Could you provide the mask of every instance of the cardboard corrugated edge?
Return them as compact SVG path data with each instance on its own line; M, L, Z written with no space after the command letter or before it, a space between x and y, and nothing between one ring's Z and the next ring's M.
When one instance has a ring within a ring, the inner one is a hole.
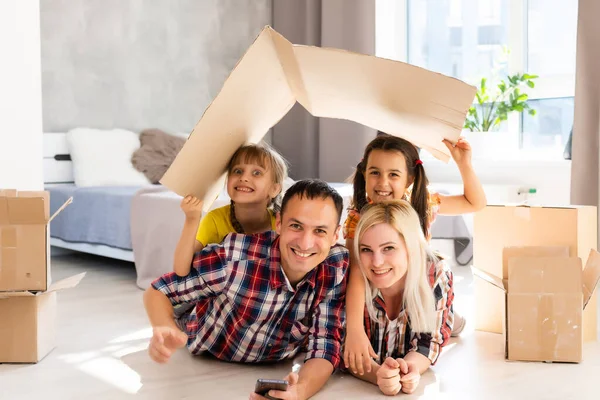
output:
M77 286L87 273L85 272L63 279L57 282L51 284L47 291L42 291L36 292L26 291L4 292L0 292L0 300L2 299L14 297L31 297L43 295L49 293L67 289Z
M584 299L583 306L584 310L593 295L599 280L600 280L600 253L594 249L590 249L590 253L583 271L582 283L583 285L583 293Z
M486 272L471 265L471 268L473 275L483 280L500 289L505 292L507 292L508 286L506 282L502 279L492 274Z
M236 65L225 82L221 90L207 108L184 146L160 181L165 186L181 196L191 194L205 200L204 209L209 208L223 186L227 162L238 147L246 143L258 143L271 127L284 117L298 100L311 107L311 94L301 90L302 72L294 67L299 64L292 44L267 25L261 32ZM465 90L457 98L470 98L456 109L464 110L463 123L475 93L476 88L458 80L423 69L432 78L445 79L454 86ZM435 132L428 132L425 128L423 138L430 134L430 141L440 141L426 147L441 149L435 152L434 157L449 160L449 152L444 147ZM460 127L453 127L450 135L446 138L455 142L461 134L462 122ZM439 118L430 118L441 126L449 124ZM401 92L397 95L413 96L411 91ZM252 118L247 117L248 108L252 108ZM292 53L296 58L296 62L291 61ZM243 101L243 95L247 100L260 99L255 101ZM389 62L404 64L397 61L385 60ZM376 57L359 55L377 60ZM240 120L245 120L246 124L239 124ZM248 88L257 91L251 94ZM389 132L398 136L398 132ZM202 171L201 177L196 171ZM266 75L265 70L272 72ZM241 81L239 77L247 77ZM271 87L258 86L264 84ZM282 93L290 93L288 97ZM380 129L376 125L371 128ZM348 119L353 120L351 114Z
M204 210L209 209L224 185L228 161L236 150L242 145L249 143L258 143L273 125L285 116L296 102L273 41L271 31L264 29L238 61L217 95L205 110L182 149L159 182L181 196L191 194L204 199ZM292 44L287 41L279 41L279 47L287 46L291 49Z
M48 222L50 222L61 212L69 205L73 202L73 197L69 197L54 213L49 219Z
M85 272L63 279L50 285L46 293L58 291L75 287L79 284L86 274Z

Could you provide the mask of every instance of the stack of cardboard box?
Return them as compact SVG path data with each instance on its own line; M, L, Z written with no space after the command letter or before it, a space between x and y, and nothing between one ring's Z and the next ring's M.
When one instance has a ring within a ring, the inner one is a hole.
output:
M487 207L474 216L474 274L479 278L474 283L476 306L476 329L489 332L503 333L505 341L505 356L507 360L558 362L582 362L582 342L597 341L597 301L594 291L600 277L600 254L596 251L597 241L597 208L589 206L543 207L500 205ZM586 260L584 269L582 259Z
M56 345L56 291L76 286L86 273L83 273L52 284L50 276L50 258L49 225L52 219L70 203L71 198L50 217L49 212L49 192L30 192L11 190L0 190L0 363L36 363L46 356Z

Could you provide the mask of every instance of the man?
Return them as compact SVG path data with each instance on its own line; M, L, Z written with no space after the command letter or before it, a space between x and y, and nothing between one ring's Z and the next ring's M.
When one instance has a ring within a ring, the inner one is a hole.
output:
M194 256L190 274L183 278L171 272L154 281L144 296L145 307L154 330L149 349L151 359L161 363L167 362L174 351L186 344L191 354L210 353L220 360L251 363L282 360L293 356L300 351L306 351L305 362L298 375L292 373L287 376L290 386L286 392L271 391L272 396L284 399L307 399L320 390L339 363L343 331L346 281L345 277L349 262L347 249L337 244L343 202L339 194L324 182L317 180L304 180L296 183L288 189L283 199L280 214L277 218L277 231L252 235L230 234L219 244L210 245ZM192 308L175 320L173 305ZM253 398L263 398L252 393Z

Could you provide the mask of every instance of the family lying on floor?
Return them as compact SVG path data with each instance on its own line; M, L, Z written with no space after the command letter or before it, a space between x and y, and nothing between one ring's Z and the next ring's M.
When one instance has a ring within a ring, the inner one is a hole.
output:
M347 218L340 227L343 202L338 192L323 181L310 179L296 182L281 196L283 182L287 175L287 164L279 154L266 145L246 145L237 150L228 164L227 192L231 198L231 204L211 211L202 219L202 200L187 195L180 204L186 218L174 259L174 271L157 278L145 293L144 302L154 332L149 347L150 358L159 363L166 363L174 351L184 346L194 355L208 353L221 360L247 363L274 362L305 353L305 361L298 373L287 374L288 390L270 390L268 396L283 399L306 399L318 392L337 368L378 386L384 394L411 393L418 387L420 376L437 361L444 346L464 328L465 320L453 311L453 275L442 257L430 248L430 228L438 214L460 214L478 211L486 205L485 193L471 166L471 147L462 137L456 144L444 141L460 171L464 185L464 195L446 196L428 192L428 182L418 149L403 138L380 133L366 148L353 177L354 194ZM341 228L347 246L337 243ZM252 392L250 398L266 398Z

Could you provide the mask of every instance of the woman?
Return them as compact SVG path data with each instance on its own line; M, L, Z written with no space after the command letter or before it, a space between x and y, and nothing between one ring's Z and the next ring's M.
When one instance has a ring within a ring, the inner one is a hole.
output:
M366 302L364 317L365 330L373 348L377 354L377 361L372 361L371 371L362 375L351 371L356 377L378 385L385 395L395 395L401 390L405 393L412 393L418 386L421 374L437 361L443 347L448 343L453 326L453 275L444 262L432 253L423 234L419 218L410 203L403 200L393 200L368 205L364 208L355 233L355 251L365 280Z

